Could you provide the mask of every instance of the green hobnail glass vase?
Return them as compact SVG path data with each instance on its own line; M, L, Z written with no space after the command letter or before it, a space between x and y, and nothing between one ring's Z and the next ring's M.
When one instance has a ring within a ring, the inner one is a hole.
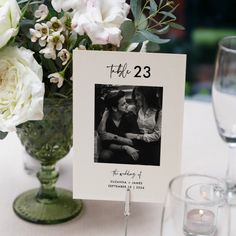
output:
M34 189L24 192L16 198L13 204L13 208L16 214L23 219L30 222L42 224L54 224L67 221L75 217L81 212L82 206L81 200L74 200L70 191L60 188L56 188L55 184L59 176L58 172L55 168L56 162L66 156L66 154L70 151L72 144L72 101L67 99L51 99L44 99L44 116L43 120L37 121L29 121L20 125L17 129L17 134L22 144L25 148L27 153L32 157L40 161L41 168L37 174L37 176L41 184L39 189Z

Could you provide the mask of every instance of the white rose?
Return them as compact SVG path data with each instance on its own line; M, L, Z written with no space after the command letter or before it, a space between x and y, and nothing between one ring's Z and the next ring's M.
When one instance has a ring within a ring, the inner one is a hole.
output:
M130 8L128 4L125 3L125 0L115 0L117 1L111 0L88 0L87 2L86 9L82 11L76 11L72 20L72 27L74 31L81 35L87 34L91 40L93 44L99 44L104 45L109 43L115 45L119 46L121 39L122 39L120 27L122 23L126 20Z
M8 41L18 33L18 26L21 14L21 12L17 2L15 1L17 0L0 0L0 48L1 48L6 45Z
M43 108L44 86L42 82L42 68L33 57L33 52L24 48L6 47L0 51L0 131L7 132L14 131L16 126L20 124L29 120L37 120L42 119L43 115Z
M82 10L85 6L85 2L86 4L87 0L52 0L51 2L53 7L57 12L61 12L61 10L67 11L71 9L74 10Z

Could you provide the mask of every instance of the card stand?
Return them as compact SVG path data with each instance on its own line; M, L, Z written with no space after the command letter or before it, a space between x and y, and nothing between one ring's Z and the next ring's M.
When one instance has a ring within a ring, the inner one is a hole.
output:
M125 199L125 208L124 212L125 220L125 236L127 236L128 228L128 222L130 214L130 193L131 195L130 191L131 192L129 188L127 188Z

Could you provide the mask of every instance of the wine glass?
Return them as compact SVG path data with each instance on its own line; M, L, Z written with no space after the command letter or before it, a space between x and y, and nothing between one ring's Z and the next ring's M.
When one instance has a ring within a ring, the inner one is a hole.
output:
M210 176L195 174L189 175L181 175L176 177L169 182L168 193L166 198L165 205L163 209L161 225L161 236L229 236L229 208L227 204L227 187L225 181Z
M215 68L215 72L214 77L212 88L212 96L213 108L216 122L219 134L226 144L227 144L229 152L228 163L226 174L226 180L228 188L228 197L229 203L235 205L236 203L236 36L230 36L224 38L219 42Z

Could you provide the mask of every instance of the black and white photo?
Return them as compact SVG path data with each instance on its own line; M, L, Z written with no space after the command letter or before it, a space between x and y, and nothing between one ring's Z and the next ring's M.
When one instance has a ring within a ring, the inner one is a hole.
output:
M95 116L94 161L101 163L133 164L142 165L149 165L160 166L161 135L162 103L163 87L141 86L115 85L95 84Z

